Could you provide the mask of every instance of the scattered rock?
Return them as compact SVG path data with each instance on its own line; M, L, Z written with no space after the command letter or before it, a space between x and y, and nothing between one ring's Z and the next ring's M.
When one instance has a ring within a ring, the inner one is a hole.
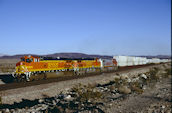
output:
M112 91L116 89L117 88L113 85L112 84L109 88L111 92Z
M5 109L5 113L9 113L11 111L8 109L9 108Z
M127 80L128 84L129 83L132 81L129 77Z
M134 91L140 94L143 93L143 89L140 88L136 86L132 86L131 88L133 92Z
M42 99L39 99L38 102L41 103L45 100Z
M165 106L164 105L161 106L164 110Z
M120 76L114 76L114 79L120 79Z
M147 76L145 74L141 74L140 76L145 79L147 79Z
M135 77L137 78L133 78L131 82L135 82L139 81L139 77Z
M123 80L127 80L129 77L126 75L122 75L119 77Z
M71 100L72 96L71 98L71 95L68 95L63 99L67 100Z
M120 86L118 89L120 93L128 94L131 93L131 89L130 89L126 86Z
M110 81L104 80L103 80L98 84L102 85L106 84Z
M57 104L55 100L53 100L52 103L54 105L56 105Z

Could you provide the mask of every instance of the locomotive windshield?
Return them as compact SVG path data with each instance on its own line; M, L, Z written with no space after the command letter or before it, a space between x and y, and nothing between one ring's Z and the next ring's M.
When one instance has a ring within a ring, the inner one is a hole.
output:
M21 61L25 62L25 58L21 58Z
M26 58L26 62L30 63L31 62L34 60L32 58L28 58L27 60Z

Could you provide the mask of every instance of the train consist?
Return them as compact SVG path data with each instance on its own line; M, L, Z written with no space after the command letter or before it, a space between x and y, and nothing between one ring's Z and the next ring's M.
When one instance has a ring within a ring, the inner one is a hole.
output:
M155 63L153 64L161 63L170 62L170 60L168 59L163 59L155 58L147 59L146 57L142 57L128 56L114 56L113 59L117 59L115 60L119 63L116 65L121 67L124 66L130 66L141 65L150 64Z
M145 65L144 64L152 63L169 62L169 60L165 59L159 60L161 59L147 59L143 57L139 57L119 56L114 56L113 59L108 59L88 58L50 58L46 57L30 56L25 56L21 58L21 60L16 65L16 70L14 74L13 75L14 78L19 81L30 81L40 79L44 79L54 77L63 76L66 74L74 76L83 75L89 73L97 73L116 70L120 66ZM51 75L51 77L48 76Z

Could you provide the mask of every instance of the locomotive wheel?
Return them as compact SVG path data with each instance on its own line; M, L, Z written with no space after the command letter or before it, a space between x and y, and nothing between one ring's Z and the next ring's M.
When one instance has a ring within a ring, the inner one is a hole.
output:
M14 80L16 82L20 82L20 78L21 79L18 75Z
M24 74L22 74L18 80L20 81L18 82L26 82L27 80L26 79L26 75Z
M44 73L37 73L39 74L35 74L34 79L35 80L42 80L47 78L46 74Z
M33 80L38 80L38 74L34 74L33 76Z
M47 79L47 74L45 73L43 73L43 79Z
M41 74L37 74L36 79L37 80L41 80Z
M38 80L41 80L42 78L42 73L38 74Z
M30 77L30 81L34 81L35 79L35 75L33 73Z
M39 76L39 80L43 80L45 77L45 73L40 73Z
M78 76L78 71L74 71L74 75Z

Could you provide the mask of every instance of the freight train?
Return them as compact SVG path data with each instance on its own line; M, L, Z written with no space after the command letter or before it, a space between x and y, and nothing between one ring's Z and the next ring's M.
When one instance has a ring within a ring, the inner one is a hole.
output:
M118 66L117 65L117 61L114 59L107 59L89 58L53 58L47 57L29 56L25 56L21 58L21 60L16 65L16 70L13 76L17 81L30 81L40 79L44 79L53 77L64 76L65 74L74 76L83 75L89 73L97 73L109 71L116 70Z
M145 57L124 56L115 56L111 59L85 58L58 58L60 57L55 58L47 57L29 56L25 56L21 58L21 60L16 65L16 70L13 76L17 81L30 81L34 80L51 78L55 78L68 75L75 76L84 75L90 73L98 73L110 71L114 71L118 69L118 67L133 66L138 65L142 65L154 63L155 64L160 63L171 62L171 60L169 59L157 59L159 58L148 59Z

